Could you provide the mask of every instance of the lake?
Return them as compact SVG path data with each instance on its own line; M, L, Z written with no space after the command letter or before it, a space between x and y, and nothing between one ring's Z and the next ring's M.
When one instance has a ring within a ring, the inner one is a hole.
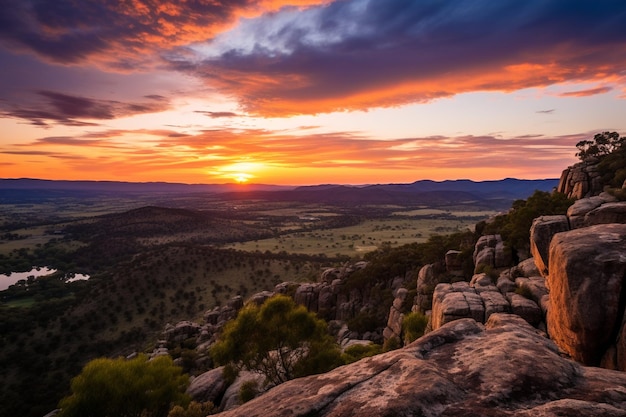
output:
M25 280L32 276L36 278L38 277L45 276L55 273L57 270L46 267L34 267L30 271L22 272L13 272L9 275L5 274L0 274L0 291L6 290L12 285L16 283L21 280ZM72 282L72 281L89 279L89 276L84 274L68 274L69 278L68 277L67 282Z

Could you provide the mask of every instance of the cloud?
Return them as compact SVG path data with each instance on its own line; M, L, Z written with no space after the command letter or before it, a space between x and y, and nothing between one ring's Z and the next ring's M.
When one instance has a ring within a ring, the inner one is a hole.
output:
M238 114L233 112L223 112L203 111L196 111L196 113L203 114L209 117L214 118L227 118L236 117L240 117L242 116Z
M139 114L159 112L169 108L169 103L163 99L153 100L146 102L126 102L96 99L44 90L36 93L36 98L17 104L0 103L0 118L16 118L25 120L34 126L49 127L50 123L69 126L96 126L99 124L83 120L107 120Z
M559 94L559 96L564 97L582 97L595 95L604 94L609 92L613 90L613 87L601 87L576 91L566 92Z
M241 17L252 17L269 10L275 10L285 5L307 6L324 2L312 0L280 1L231 0L222 2L198 0L190 0L183 2L163 0L95 1L56 0L52 1L22 0L4 0L0 17L0 41L10 48L32 52L51 62L70 64L86 62L97 63L110 69L130 71L142 66L150 66L159 61L159 55L169 49L211 39L218 33L230 27Z
M480 91L511 91L568 82L593 81L615 81L622 76L626 63L626 3L615 0L600 2L589 0L573 2L566 0L543 1L437 0L415 2L402 0L348 0L299 11L284 10L244 22L236 29L219 37L204 48L196 48L171 61L172 68L191 73L231 96L237 97L243 108L249 112L265 116L278 116L362 109L428 101L465 92Z
M545 110L540 110L536 111L536 113L541 114L553 114L555 111L555 109L549 109Z

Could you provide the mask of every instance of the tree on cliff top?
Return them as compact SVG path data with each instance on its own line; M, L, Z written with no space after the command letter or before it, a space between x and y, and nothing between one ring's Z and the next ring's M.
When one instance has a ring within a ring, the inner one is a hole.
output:
M592 140L583 140L577 143L576 146L579 151L575 155L584 161L590 158L606 156L621 148L626 141L626 137L622 137L616 132L608 132L597 133Z
M326 372L342 364L339 348L328 332L326 323L304 307L297 305L290 297L279 295L269 299L261 306L249 305L240 310L237 318L227 323L219 341L211 347L211 355L216 363L233 365L237 369L243 369L260 373L265 376L267 384L278 384L297 377Z

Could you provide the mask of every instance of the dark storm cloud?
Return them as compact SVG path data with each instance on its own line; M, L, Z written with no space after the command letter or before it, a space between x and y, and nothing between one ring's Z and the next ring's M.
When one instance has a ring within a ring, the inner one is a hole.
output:
M123 70L131 70L138 64L150 61L159 50L209 39L232 22L243 11L257 7L259 2L250 0L231 0L223 2L196 0L182 2L158 0L96 1L55 0L51 1L25 0L4 0L0 17L0 41L11 47L34 52L50 61L62 63L78 63L88 58L103 62Z
M18 105L4 104L0 102L0 118L16 118L26 120L32 125L46 127L52 124L58 124L70 126L97 126L97 123L84 121L80 119L95 120L108 120L137 114L159 112L167 109L169 104L160 100L143 103L134 103L106 100L101 100L44 90L36 92L39 100L24 101Z
M248 25L247 30L255 45L232 48L197 65L182 60L172 64L181 70L190 71L237 97L248 111L264 114L314 113L324 111L396 105L448 96L461 92L493 90L507 91L568 81L594 80L612 76L623 76L626 58L626 1L556 0L551 1L485 0L458 1L454 0L347 0L297 14L285 12L266 16Z

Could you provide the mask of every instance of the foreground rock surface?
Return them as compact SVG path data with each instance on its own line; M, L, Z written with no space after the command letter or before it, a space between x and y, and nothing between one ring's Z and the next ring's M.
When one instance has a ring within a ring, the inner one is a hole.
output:
M456 320L421 338L405 348L359 361L324 374L294 380L273 388L265 394L233 410L219 414L226 416L460 416L626 416L626 373L585 367L560 356L554 343L543 337L520 317L495 312L484 326L471 319Z
M601 365L626 371L626 347L623 343L624 312L626 303L626 224L604 224L556 234L552 240L550 247L549 266L550 273L547 282L550 292L550 306L547 317L548 333L558 346L576 360L588 365L596 366Z

